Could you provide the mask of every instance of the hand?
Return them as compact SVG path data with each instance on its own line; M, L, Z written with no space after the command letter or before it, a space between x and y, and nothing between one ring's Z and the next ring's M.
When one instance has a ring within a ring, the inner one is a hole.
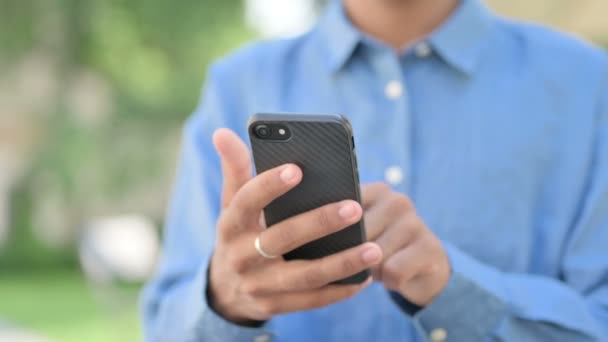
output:
M374 241L382 248L384 259L382 263L372 269L374 278L384 283L387 288L398 292L411 302L419 306L426 306L446 287L451 272L448 258L439 240L416 213L415 209L410 199L401 193L395 192L383 182L362 186L362 199L365 212L364 218L368 241Z
M264 230L262 210L275 199L296 186L302 180L302 172L296 165L288 164L272 169L252 178L250 158L246 145L231 131L221 128L213 136L214 144L221 158L223 177L222 210L217 225L217 239L210 265L208 293L214 310L227 319L236 323L266 320L277 314L306 310L325 306L351 297L370 283L372 277L360 285L328 285L333 282L354 274L378 264L382 258L381 249L374 243L366 243L342 252L316 260L298 260L286 261L281 258L267 259L261 256L254 247L255 238L259 235L262 248L267 254L279 256L309 242L347 227L359 221L362 216L362 208L357 202L349 200L330 204L288 219Z

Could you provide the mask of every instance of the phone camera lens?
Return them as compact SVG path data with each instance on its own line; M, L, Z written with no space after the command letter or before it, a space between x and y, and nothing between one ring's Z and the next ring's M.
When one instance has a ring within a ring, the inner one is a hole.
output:
M255 132L258 137L262 138L266 138L270 136L271 135L271 131L269 127L265 125L259 125L255 127Z

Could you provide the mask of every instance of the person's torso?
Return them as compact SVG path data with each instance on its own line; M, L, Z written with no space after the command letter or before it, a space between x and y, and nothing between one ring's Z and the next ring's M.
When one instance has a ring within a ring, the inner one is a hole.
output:
M246 116L260 112L338 113L347 117L353 126L361 183L384 182L411 197L420 215L439 238L450 242L478 260L508 272L534 273L556 278L560 276L559 262L567 235L576 216L586 184L592 149L597 82L591 68L567 69L575 58L592 61L590 49L577 42L540 28L510 23L493 17L493 25L477 61L468 73L447 63L438 52L422 42L401 56L379 46L358 45L349 61L336 72L328 71L319 30L294 40L258 44L224 61L235 95L233 129L245 136ZM413 341L420 338L412 320L396 307L381 284L376 283L353 298L326 308L276 317L269 324L278 341Z

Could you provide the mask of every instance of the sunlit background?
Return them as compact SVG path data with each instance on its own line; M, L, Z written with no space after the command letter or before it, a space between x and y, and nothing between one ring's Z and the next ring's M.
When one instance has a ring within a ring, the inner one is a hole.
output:
M324 2L312 0L62 0L0 0L0 341L131 341L141 339L137 310L138 290L152 269L159 251L159 232L168 198L182 123L196 105L208 63L249 40L262 37L290 36L303 32L313 24ZM608 3L604 0L492 0L489 4L501 13L548 23L608 47Z

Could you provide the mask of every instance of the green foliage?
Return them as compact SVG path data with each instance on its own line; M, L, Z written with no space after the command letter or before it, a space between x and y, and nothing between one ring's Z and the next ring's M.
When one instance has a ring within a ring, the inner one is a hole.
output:
M201 84L206 66L210 60L248 37L243 31L241 2L216 0L194 1L140 0L88 1L89 6L83 6L81 0L70 0L80 8L78 15L80 24L79 44L79 60L100 70L112 80L126 110L124 116L138 119L159 116L170 122L177 116L182 118L191 110Z
M30 205L32 201L29 197L30 192L21 190L16 192L12 199L15 208L20 209L14 213L18 220L19 224L12 232L10 243L4 248L0 248L0 273L11 274L22 273L25 269L29 272L61 267L74 269L79 267L71 250L56 249L48 247L35 238L32 233L29 215L31 211ZM4 313L1 309L0 313Z
M195 107L198 100L208 64L215 58L254 36L243 25L243 3L239 0L63 0L57 1L35 0L0 0L0 70L13 72L25 60L35 57L51 66L51 80L42 80L54 85L50 100L29 116L32 130L39 132L29 167L16 188L12 205L13 229L10 247L0 254L4 260L35 262L44 258L19 258L28 253L49 254L35 242L31 242L31 229L43 225L42 229L68 228L75 231L92 217L130 212L144 213L159 221L163 214L182 123ZM50 220L40 212L55 212L56 219ZM59 261L64 259L65 252L50 254Z
M0 312L12 319L12 324L26 327L57 341L136 341L141 340L137 311L137 289L132 287L121 287L110 289L93 289L77 272L52 269L45 272L14 272L8 277L4 274L0 274Z
M30 15L34 12L35 5L32 1L4 0L0 0L0 57L0 61L5 61L0 66L6 66L6 62L10 60L14 60L23 54L25 50L29 49L33 46L34 34L34 24L35 18Z

